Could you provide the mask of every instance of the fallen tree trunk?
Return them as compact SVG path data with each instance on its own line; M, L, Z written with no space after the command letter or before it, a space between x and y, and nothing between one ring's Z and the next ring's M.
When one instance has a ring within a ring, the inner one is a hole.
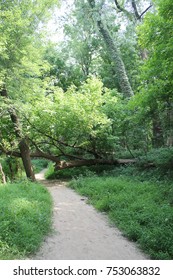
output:
M65 162L67 161L60 161L55 164L55 170L59 170L76 167L88 166L99 165L123 165L132 163L136 163L138 161L135 159L119 159L115 160L97 159L92 159L90 160L76 160Z

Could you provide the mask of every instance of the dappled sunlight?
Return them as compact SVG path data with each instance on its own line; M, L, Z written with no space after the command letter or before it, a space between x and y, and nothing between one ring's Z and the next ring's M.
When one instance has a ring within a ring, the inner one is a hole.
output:
M26 198L15 198L11 200L10 205L10 210L11 212L17 214L15 215L22 213L23 215L25 211L31 211L31 209L36 208L39 206L39 202L37 201L30 201Z

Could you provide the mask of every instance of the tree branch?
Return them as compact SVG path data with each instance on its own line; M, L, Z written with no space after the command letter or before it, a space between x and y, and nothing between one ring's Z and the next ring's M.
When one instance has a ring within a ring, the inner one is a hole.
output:
M60 145L62 145L62 146L71 148L81 150L87 153L91 154L96 157L100 157L100 155L99 155L93 151L91 150L85 149L87 148L82 148L82 147L69 144L62 141L53 137L50 135L44 132L39 129L34 125L31 123L29 119L25 116L25 118L32 127L34 129L40 134L45 136L49 139L50 139L55 142L56 142ZM60 147L57 146L57 147L60 151Z
M59 160L60 162L59 157L52 155L49 154L42 151L34 141L30 139L30 140L35 147L36 149L36 151L31 153L31 157L42 157L50 160L55 162L59 162Z
M1 150L3 154L16 157L21 157L21 153L16 151L9 151L5 149L1 144L0 147L0 152Z
M142 18L142 17L153 5L152 4L147 8L145 9L147 10L145 10L141 13L140 18Z
M123 12L127 15L130 20L132 20L132 14L127 10L121 6L117 0L114 0L116 6L119 11L119 12Z
M139 13L137 9L137 6L135 0L132 0L131 2L134 12L135 16L137 20L141 20L142 16L153 6L151 3L150 6L147 8L140 14Z
M134 12L136 19L140 20L141 18L140 14L138 12L135 0L132 0L131 2Z
M134 14L131 13L127 10L121 6L117 0L114 0L116 6L119 11L122 12L126 13L126 14L131 21L133 16L134 19L134 15L137 20L141 20L142 16L153 6L152 4L140 14L139 13L137 7L136 2L135 0L131 0L132 7L134 11Z
M58 155L54 155L47 153L46 153L40 149L38 145L40 144L36 143L31 139L30 140L35 147L36 149L36 151L32 153L31 154L32 157L42 157L52 160L50 161L59 162L60 160L59 158L62 156L64 156L70 159L84 160L86 159L77 156L68 154L64 152L61 148L56 145L55 145L59 151L62 153Z
M124 11L123 7L121 7L117 0L114 0L116 6L118 10L122 11L123 13Z

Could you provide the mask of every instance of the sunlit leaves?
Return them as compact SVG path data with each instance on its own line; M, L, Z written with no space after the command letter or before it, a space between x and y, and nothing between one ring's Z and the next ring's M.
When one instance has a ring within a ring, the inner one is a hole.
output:
M102 137L106 143L112 131L112 120L109 118L107 113L109 105L111 105L109 111L116 110L117 98L111 95L110 91L103 88L103 84L100 80L93 78L84 83L78 90L73 86L68 89L65 93L60 89L55 88L53 93L33 104L34 106L30 108L30 113L31 127L33 127L34 135L40 136L47 135L51 138L57 139L72 145L75 143L82 146L87 145L90 137L96 139L98 142Z

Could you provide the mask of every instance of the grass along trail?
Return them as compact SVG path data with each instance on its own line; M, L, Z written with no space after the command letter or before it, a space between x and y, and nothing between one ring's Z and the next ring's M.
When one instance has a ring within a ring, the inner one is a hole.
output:
M47 237L39 251L32 259L45 260L64 260L68 259L85 260L99 259L116 260L122 260L147 259L147 257L137 248L135 244L125 239L117 228L111 226L107 219L103 214L99 213L90 205L86 204L86 199L67 187L65 182L59 181L51 181L44 180L44 170L37 175L37 180L41 180L48 188L53 198L54 202L53 225L53 233Z

